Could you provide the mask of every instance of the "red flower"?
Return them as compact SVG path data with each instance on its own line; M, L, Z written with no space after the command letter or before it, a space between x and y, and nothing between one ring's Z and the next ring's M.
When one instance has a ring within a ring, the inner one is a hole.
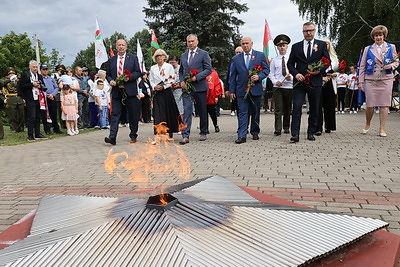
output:
M184 89L184 93L185 92L189 94L191 90L193 87L191 80L191 78L198 74L199 72L198 70L194 69L190 69L190 71L184 78L184 80L186 84L186 89Z
M260 73L263 69L261 65L257 64L255 64L254 69L256 69L260 71Z
M330 60L325 57L322 57L321 60L323 62L324 66L330 66Z
M346 62L345 60L341 60L339 64L340 73L344 73L346 68L347 63Z
M193 76L197 75L199 72L198 70L194 69L190 69L190 74Z
M126 77L130 78L131 74L129 70L126 69L122 72L124 73Z

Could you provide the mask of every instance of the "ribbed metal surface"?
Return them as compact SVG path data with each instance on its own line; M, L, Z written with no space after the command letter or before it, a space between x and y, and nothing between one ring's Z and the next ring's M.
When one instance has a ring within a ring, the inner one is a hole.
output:
M323 256L371 232L388 225L384 222L376 219L299 210L272 209L266 206L252 207L223 204L225 193L233 202L254 203L254 199L221 177L213 177L175 194L179 200L178 204L166 211L145 208L146 199L127 199L62 196L48 196L41 201L32 231L32 235L5 249L0 251L0 265L5 266L298 266ZM238 198L232 198L236 193Z

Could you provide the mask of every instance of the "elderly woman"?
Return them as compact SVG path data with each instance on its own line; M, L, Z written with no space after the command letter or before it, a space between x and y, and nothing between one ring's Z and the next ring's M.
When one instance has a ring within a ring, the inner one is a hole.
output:
M374 113L374 107L380 107L380 111L379 115L380 119L379 136L386 137L385 126L388 114L388 108L391 104L391 100L393 81L393 70L399 65L399 61L395 46L384 41L388 34L388 29L382 25L378 25L372 29L370 36L376 42L373 44L365 47L360 64L359 81L358 85L360 90L364 91L366 95L366 123L362 131L363 134L367 134L370 128L370 124Z
M168 128L169 137L169 141L173 141L173 133L178 131L180 116L173 94L172 89L175 79L175 72L173 66L165 61L168 61L168 56L162 48L155 51L153 57L153 61L157 63L151 67L149 76L150 86L154 89L153 106L153 110L154 126L164 122Z

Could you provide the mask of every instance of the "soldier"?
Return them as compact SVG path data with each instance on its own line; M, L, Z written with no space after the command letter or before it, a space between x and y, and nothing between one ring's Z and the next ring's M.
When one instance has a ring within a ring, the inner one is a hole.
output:
M9 119L10 129L16 132L20 132L24 131L24 107L25 103L21 96L17 95L17 84L18 80L16 68L10 67L6 69L5 78L1 86L1 90L2 94L1 97L5 105L7 113Z

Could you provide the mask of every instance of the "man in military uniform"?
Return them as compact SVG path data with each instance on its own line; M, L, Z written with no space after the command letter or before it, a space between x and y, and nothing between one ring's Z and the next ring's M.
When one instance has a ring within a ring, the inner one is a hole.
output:
M17 72L15 68L10 67L6 69L5 78L1 85L1 98L5 104L6 109L9 120L10 127L11 131L20 132L24 131L24 107L25 103L21 96L17 95L17 80L18 82Z

